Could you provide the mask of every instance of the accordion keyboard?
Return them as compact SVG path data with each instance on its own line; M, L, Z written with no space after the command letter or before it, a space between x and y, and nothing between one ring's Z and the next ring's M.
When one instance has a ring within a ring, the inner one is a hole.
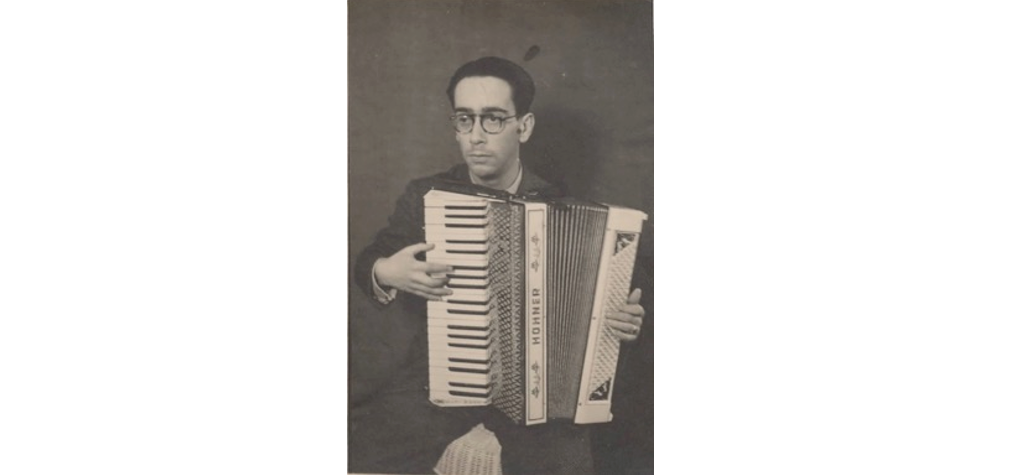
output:
M489 204L483 199L458 195L442 199L429 198L425 204L425 235L429 244L434 244L435 248L427 253L427 262L446 264L453 268L447 286L453 293L442 300L428 302L428 341L430 374L430 399L437 404L447 406L463 406L486 405L490 403L494 384L492 367L495 352L492 304L488 278Z

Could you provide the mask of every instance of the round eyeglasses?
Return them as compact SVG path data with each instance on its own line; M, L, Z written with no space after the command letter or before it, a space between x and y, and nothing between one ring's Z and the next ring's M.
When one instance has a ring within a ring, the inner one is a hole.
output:
M504 128L506 121L517 117L515 116L509 116L505 117L488 114L479 115L481 127L483 131L489 134L499 134ZM472 131L478 114L463 114L450 115L450 119L453 123L456 130L462 134L467 134Z

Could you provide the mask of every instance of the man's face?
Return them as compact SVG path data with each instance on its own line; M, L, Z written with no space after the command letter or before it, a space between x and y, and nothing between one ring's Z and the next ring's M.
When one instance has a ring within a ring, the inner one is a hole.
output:
M455 133L464 159L473 175L486 180L495 180L507 173L516 171L513 166L519 156L520 144L527 141L532 130L532 114L514 118L504 122L504 128L497 134L486 133L478 116L470 133ZM511 87L505 80L492 77L466 77L459 82L454 91L455 114L488 114L501 117L509 117L516 116L516 110L512 100Z

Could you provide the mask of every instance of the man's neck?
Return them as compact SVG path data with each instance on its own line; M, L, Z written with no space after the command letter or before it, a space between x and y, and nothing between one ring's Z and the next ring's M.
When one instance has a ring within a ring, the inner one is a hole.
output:
M495 178L487 179L475 176L471 171L470 174L471 181L475 184L481 185L490 188L504 191L511 187L512 184L516 181L521 169L521 163L518 157L507 172Z

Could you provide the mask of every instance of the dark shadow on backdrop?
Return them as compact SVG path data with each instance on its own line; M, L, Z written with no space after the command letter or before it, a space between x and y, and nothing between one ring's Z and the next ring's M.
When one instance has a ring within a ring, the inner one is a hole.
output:
M595 180L596 163L609 159L607 153L609 146L606 140L607 130L597 126L594 112L562 107L552 107L535 111L536 123L533 135L528 143L524 144L521 153L527 163L537 174L554 183L565 186L571 196L588 197Z

